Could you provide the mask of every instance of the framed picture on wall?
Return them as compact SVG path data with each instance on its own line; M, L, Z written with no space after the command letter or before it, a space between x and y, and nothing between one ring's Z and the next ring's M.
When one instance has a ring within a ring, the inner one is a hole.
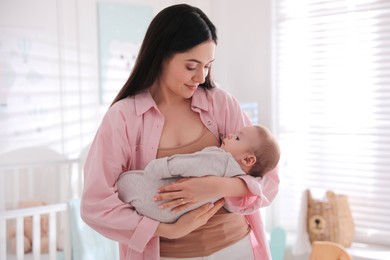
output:
M134 65L139 49L148 26L154 15L154 9L152 6L142 5L102 2L98 2L98 12L99 64L100 100L102 105L110 104L113 100L118 92L127 80Z

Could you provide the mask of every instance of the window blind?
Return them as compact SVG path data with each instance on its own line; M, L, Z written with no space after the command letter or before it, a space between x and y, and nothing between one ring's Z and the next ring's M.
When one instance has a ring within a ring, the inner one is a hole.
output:
M70 157L77 157L82 149L89 144L96 130L98 101L96 88L97 82L94 72L96 66L91 62L96 54L89 50L90 46L86 46L79 40L77 7L71 2L40 0L33 3L14 1L8 1L2 7L2 15L0 22L0 153L28 146L48 146ZM40 10L44 10L51 15L42 16Z
M386 0L308 0L304 1L276 0L274 7L274 62L274 80L276 92L276 127L283 155L283 163L280 171L281 183L274 223L292 231L297 230L300 205L303 190L308 188L318 191L332 190L339 193L348 195L356 227L355 243L390 245L388 238L390 231L390 159L390 1Z

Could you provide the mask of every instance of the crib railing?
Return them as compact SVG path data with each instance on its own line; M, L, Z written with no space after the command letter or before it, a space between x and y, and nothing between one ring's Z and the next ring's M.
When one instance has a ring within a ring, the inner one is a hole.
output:
M4 194L0 194L0 210L6 210L16 208L19 202L25 200L37 200L44 201L51 204L65 202L72 198L80 196L82 187L82 166L79 159L63 159L61 160L52 160L37 162L20 162L16 163L0 164L0 191Z
M41 259L41 241L40 237L41 231L40 222L41 216L47 214L49 218L49 250L48 254L50 260L54 260L57 259L57 243L58 238L63 236L63 252L65 260L71 260L71 246L69 238L69 234L67 210L67 203L56 204L27 208L10 210L0 212L0 259L6 259L11 254L8 251L10 239L7 236L7 228L9 228L11 223L16 225L16 259L24 259L24 217L32 217L33 225L33 251L32 249L33 259ZM59 232L64 233L59 235Z

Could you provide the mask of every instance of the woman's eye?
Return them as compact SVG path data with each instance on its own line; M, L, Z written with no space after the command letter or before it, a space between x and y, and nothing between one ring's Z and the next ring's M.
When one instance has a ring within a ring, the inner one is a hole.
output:
M196 70L196 67L188 67L187 65L187 70L192 71Z

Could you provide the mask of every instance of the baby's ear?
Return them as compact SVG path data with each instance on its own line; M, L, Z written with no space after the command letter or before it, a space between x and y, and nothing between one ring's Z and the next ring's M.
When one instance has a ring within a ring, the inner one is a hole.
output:
M241 158L241 163L246 166L250 167L254 165L256 163L256 159L255 155L247 153L248 154L244 154Z

